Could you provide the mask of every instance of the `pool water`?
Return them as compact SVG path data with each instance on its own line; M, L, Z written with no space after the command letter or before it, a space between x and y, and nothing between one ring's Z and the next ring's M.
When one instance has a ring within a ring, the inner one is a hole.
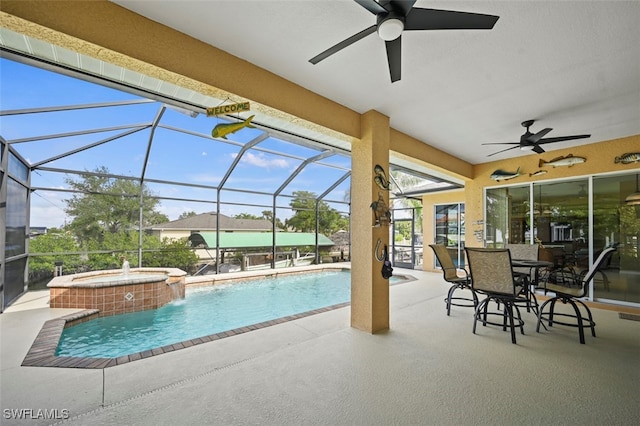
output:
M173 302L158 309L100 318L64 329L55 355L100 358L112 358L139 352L283 317L350 301L350 271L327 271L318 273L293 275L202 287L187 288L185 299Z

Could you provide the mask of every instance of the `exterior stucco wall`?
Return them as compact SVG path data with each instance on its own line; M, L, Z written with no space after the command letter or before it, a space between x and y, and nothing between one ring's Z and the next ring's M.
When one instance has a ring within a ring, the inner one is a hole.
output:
M485 187L501 186L507 184L525 184L531 182L541 182L550 180L630 170L640 171L640 165L636 163L628 164L614 163L614 158L628 152L640 152L640 134L629 137L598 143L583 145L578 147L553 151L548 151L542 154L532 154L509 159L478 164L474 166L474 179L466 181L464 192L456 192L441 194L432 194L423 196L424 213L423 226L425 236L424 241L427 245L434 241L433 231L434 227L433 206L437 204L460 202L465 202L466 245L470 247L480 247L484 244L476 239L474 232L482 229L482 225L474 224L484 219L483 191ZM549 161L557 157L570 155L586 158L586 162L569 167L539 167L539 160ZM519 168L522 175L508 181L496 182L489 177L496 170L515 171ZM430 251L425 250L424 270L433 270L433 257ZM541 168L549 172L545 174L535 177L528 176Z

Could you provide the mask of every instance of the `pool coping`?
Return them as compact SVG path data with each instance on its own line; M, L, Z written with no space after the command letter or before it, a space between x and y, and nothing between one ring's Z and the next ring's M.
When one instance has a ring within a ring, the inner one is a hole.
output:
M75 324L87 321L98 317L99 313L98 309L89 309L46 321L39 332L20 366L96 369L102 369L119 365L218 340L256 330L326 312L350 306L350 302L342 303L279 318L263 322L183 341L114 358L102 358L59 356L55 354L62 333L67 324ZM403 274L395 276L404 278L403 281L388 284L392 286L416 280L410 275ZM293 272L309 272L323 269L314 267L313 270L306 269ZM245 277L228 277L236 280Z

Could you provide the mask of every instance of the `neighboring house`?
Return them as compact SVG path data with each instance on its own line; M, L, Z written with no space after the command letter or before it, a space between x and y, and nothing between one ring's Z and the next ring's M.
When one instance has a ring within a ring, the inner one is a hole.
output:
M272 232L272 223L265 219L238 219L221 214L218 221L216 212L208 212L172 221L154 225L147 228L147 232L159 237L161 240L165 238L175 239L188 238L193 232L198 232L217 231L218 224L220 231L229 232ZM277 228L276 231L281 231Z

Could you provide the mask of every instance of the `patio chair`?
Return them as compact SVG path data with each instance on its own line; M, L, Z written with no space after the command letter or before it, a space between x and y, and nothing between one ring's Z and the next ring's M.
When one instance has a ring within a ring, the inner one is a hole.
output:
M478 321L482 321L484 327L488 324L502 326L503 330L510 329L512 343L516 343L515 329L519 328L524 336L523 322L517 303L527 303L527 299L521 295L523 287L517 284L512 268L510 253L508 249L465 248L469 265L473 291L487 296L477 305L474 317L473 332L475 334ZM497 311L489 312L487 307L491 301L497 302L499 307L502 307L502 312ZM502 316L502 323L489 320L489 316Z
M585 345L584 328L590 328L592 336L595 337L595 324L590 310L586 304L579 299L586 296L588 292L588 284L602 267L609 262L610 257L618 249L614 246L604 248L589 270L573 276L572 282L567 285L554 284L550 282L545 283L545 293L549 291L555 293L555 296L547 300L540 306L536 330L538 333L542 321L546 321L550 328L554 324L558 324L578 328L580 343ZM574 312L570 313L555 312L555 306L558 301L571 306ZM558 321L556 317L567 318L567 321L572 318L576 322L570 322ZM581 312L580 307L584 309L586 316ZM549 309L545 312L547 305Z
M446 247L442 244L429 244L442 268L444 280L452 284L445 299L446 307L448 317L450 314L451 306L471 307L475 308L478 304L478 298L471 286L470 277L466 270L456 267ZM471 292L471 298L453 294L459 290L467 290Z
M513 267L514 274L518 281L522 281L523 291L528 301L526 305L527 313L532 308L537 315L538 310L538 303L534 292L531 288L532 285L538 285L539 274L535 268L527 267ZM506 248L510 250L511 259L530 260L538 261L539 248L537 244L508 244Z
M509 249L512 259L534 260L538 260L538 244L508 244L506 248ZM514 266L513 270L516 275L520 275L527 276L531 281L533 278L531 268L515 267Z

